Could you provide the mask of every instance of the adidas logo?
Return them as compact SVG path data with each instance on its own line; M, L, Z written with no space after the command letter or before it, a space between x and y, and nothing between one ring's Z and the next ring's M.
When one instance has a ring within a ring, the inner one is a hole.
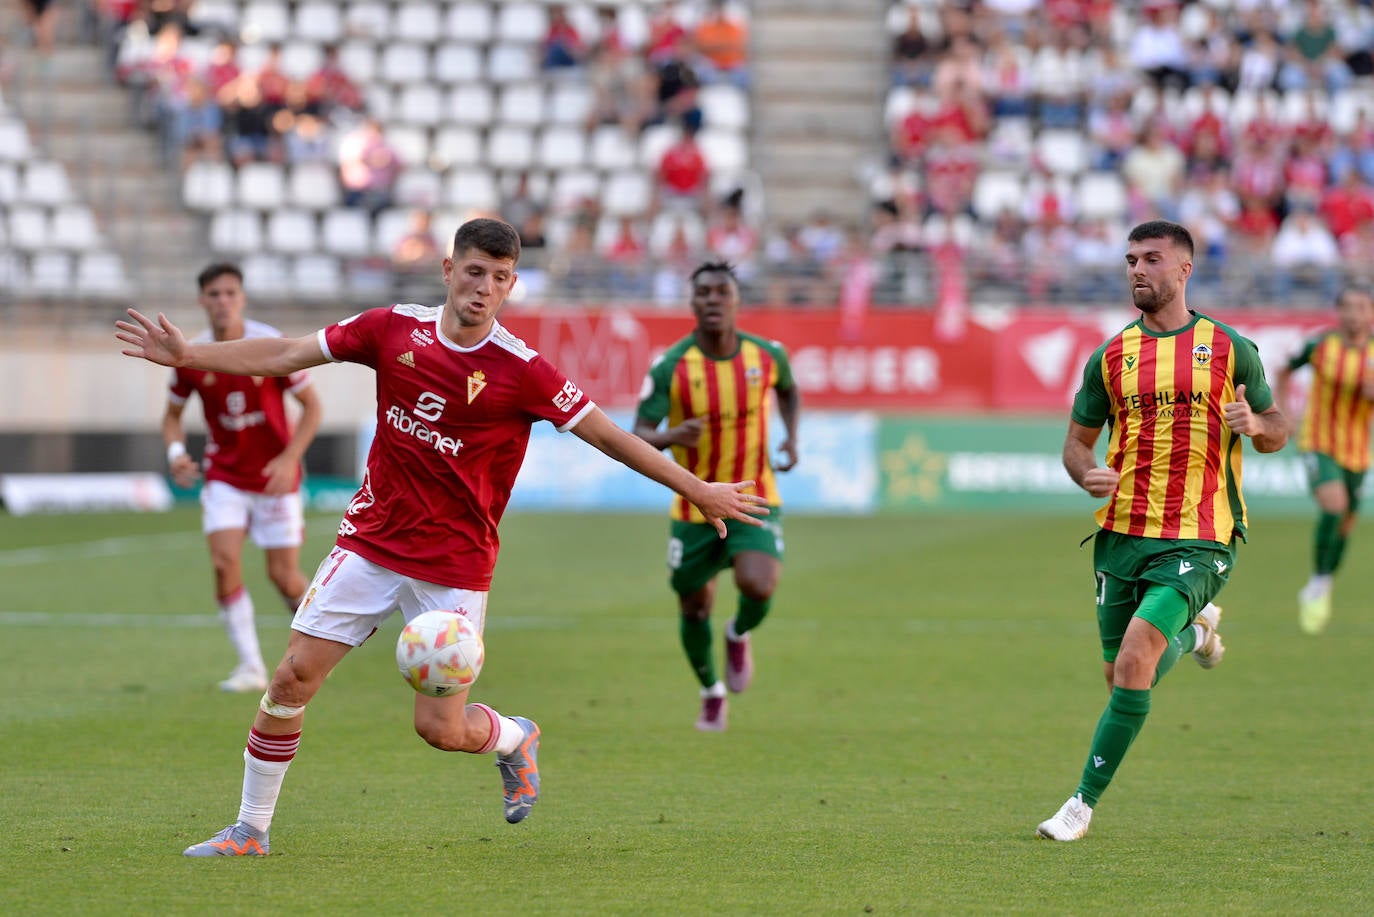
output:
M414 368L415 366L413 351L408 351L396 357L398 362L410 368Z

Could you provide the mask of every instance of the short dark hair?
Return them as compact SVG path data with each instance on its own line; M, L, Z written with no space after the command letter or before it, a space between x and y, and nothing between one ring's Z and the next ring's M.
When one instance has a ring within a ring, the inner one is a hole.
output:
M475 249L493 258L508 258L518 263L521 252L520 237L515 228L501 220L489 218L476 218L463 223L454 234L453 255L458 257L469 249Z
M240 268L235 264L227 262L216 262L205 267L197 276L198 289L203 292L207 286L223 275L230 275L236 277L242 286L243 280L243 274Z
M1193 237L1189 230L1180 224L1165 220L1155 220L1142 223L1133 228L1128 236L1128 241L1133 243L1149 239L1166 238L1172 241L1176 245L1186 250L1189 258L1194 256L1194 242Z
M732 281L738 285L738 279L733 264L723 260L701 262L690 274L689 280L694 285L700 275L706 273L722 273L728 275Z

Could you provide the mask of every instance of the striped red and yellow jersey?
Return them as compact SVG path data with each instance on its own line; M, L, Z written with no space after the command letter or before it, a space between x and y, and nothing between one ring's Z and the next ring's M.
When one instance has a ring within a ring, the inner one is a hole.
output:
M1364 397L1362 387L1366 367L1374 363L1374 339L1360 346L1348 345L1336 329L1306 341L1303 350L1288 362L1288 368L1293 371L1307 364L1312 367L1311 382L1299 442L1301 451L1327 455L1342 467L1351 471L1366 471L1370 465L1370 427L1372 402Z
M701 438L695 447L672 446L674 460L701 479L710 482L755 481L755 491L774 506L781 504L769 454L768 441L771 389L789 390L794 384L785 348L778 342L740 332L740 346L734 355L717 360L705 354L690 335L674 344L651 365L637 412L639 420L655 427L666 418L669 426L676 426L689 419L699 417L704 420ZM704 515L683 497L675 497L671 512L672 519L704 523Z
M1246 385L1245 397L1255 412L1268 410L1274 401L1255 346L1231 328L1195 312L1188 326L1165 335L1150 332L1139 319L1099 347L1085 365L1083 383L1073 402L1072 420L1086 427L1110 426L1106 462L1121 475L1115 492L1095 516L1102 529L1140 537L1230 542L1234 534L1245 537L1245 506L1241 489L1242 438L1224 423L1223 404L1235 400L1237 385Z

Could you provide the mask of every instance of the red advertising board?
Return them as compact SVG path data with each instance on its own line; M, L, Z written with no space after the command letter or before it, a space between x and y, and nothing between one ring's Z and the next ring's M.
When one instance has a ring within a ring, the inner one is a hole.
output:
M1137 316L1134 310L1086 311L1036 309L973 313L956 338L937 336L934 316L930 311L870 312L861 328L841 330L839 313L762 308L741 313L740 326L749 332L783 341L791 356L793 369L807 407L833 409L1060 412L1069 406L1086 359L1099 344ZM690 316L645 310L573 309L522 310L511 307L503 315L503 323L562 369L599 402L611 408L634 405L651 359L692 329ZM1271 378L1282 360L1296 350L1305 335L1332 322L1329 312L1236 311L1214 314L1257 343Z

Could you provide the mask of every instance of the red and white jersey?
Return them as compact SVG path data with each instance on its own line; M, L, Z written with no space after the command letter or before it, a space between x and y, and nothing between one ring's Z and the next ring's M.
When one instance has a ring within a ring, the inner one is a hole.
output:
M364 312L319 331L320 346L328 359L370 365L376 372L377 425L362 486L347 510L339 528L338 544L392 571L434 584L488 592L499 548L498 527L526 452L531 426L542 418L564 433L596 407L576 384L497 322L482 342L467 349L443 337L438 326L442 307L402 304Z
M282 452L291 439L292 428L286 412L284 393L301 391L310 385L309 374L304 370L283 378L233 375L185 368L173 369L168 400L174 405L183 406L193 393L200 395L208 434L204 463L206 481L219 480L246 491L261 493L267 482L262 472L267 463ZM282 337L278 329L249 319L245 324L244 338ZM208 330L193 338L194 342L213 342L213 335Z

